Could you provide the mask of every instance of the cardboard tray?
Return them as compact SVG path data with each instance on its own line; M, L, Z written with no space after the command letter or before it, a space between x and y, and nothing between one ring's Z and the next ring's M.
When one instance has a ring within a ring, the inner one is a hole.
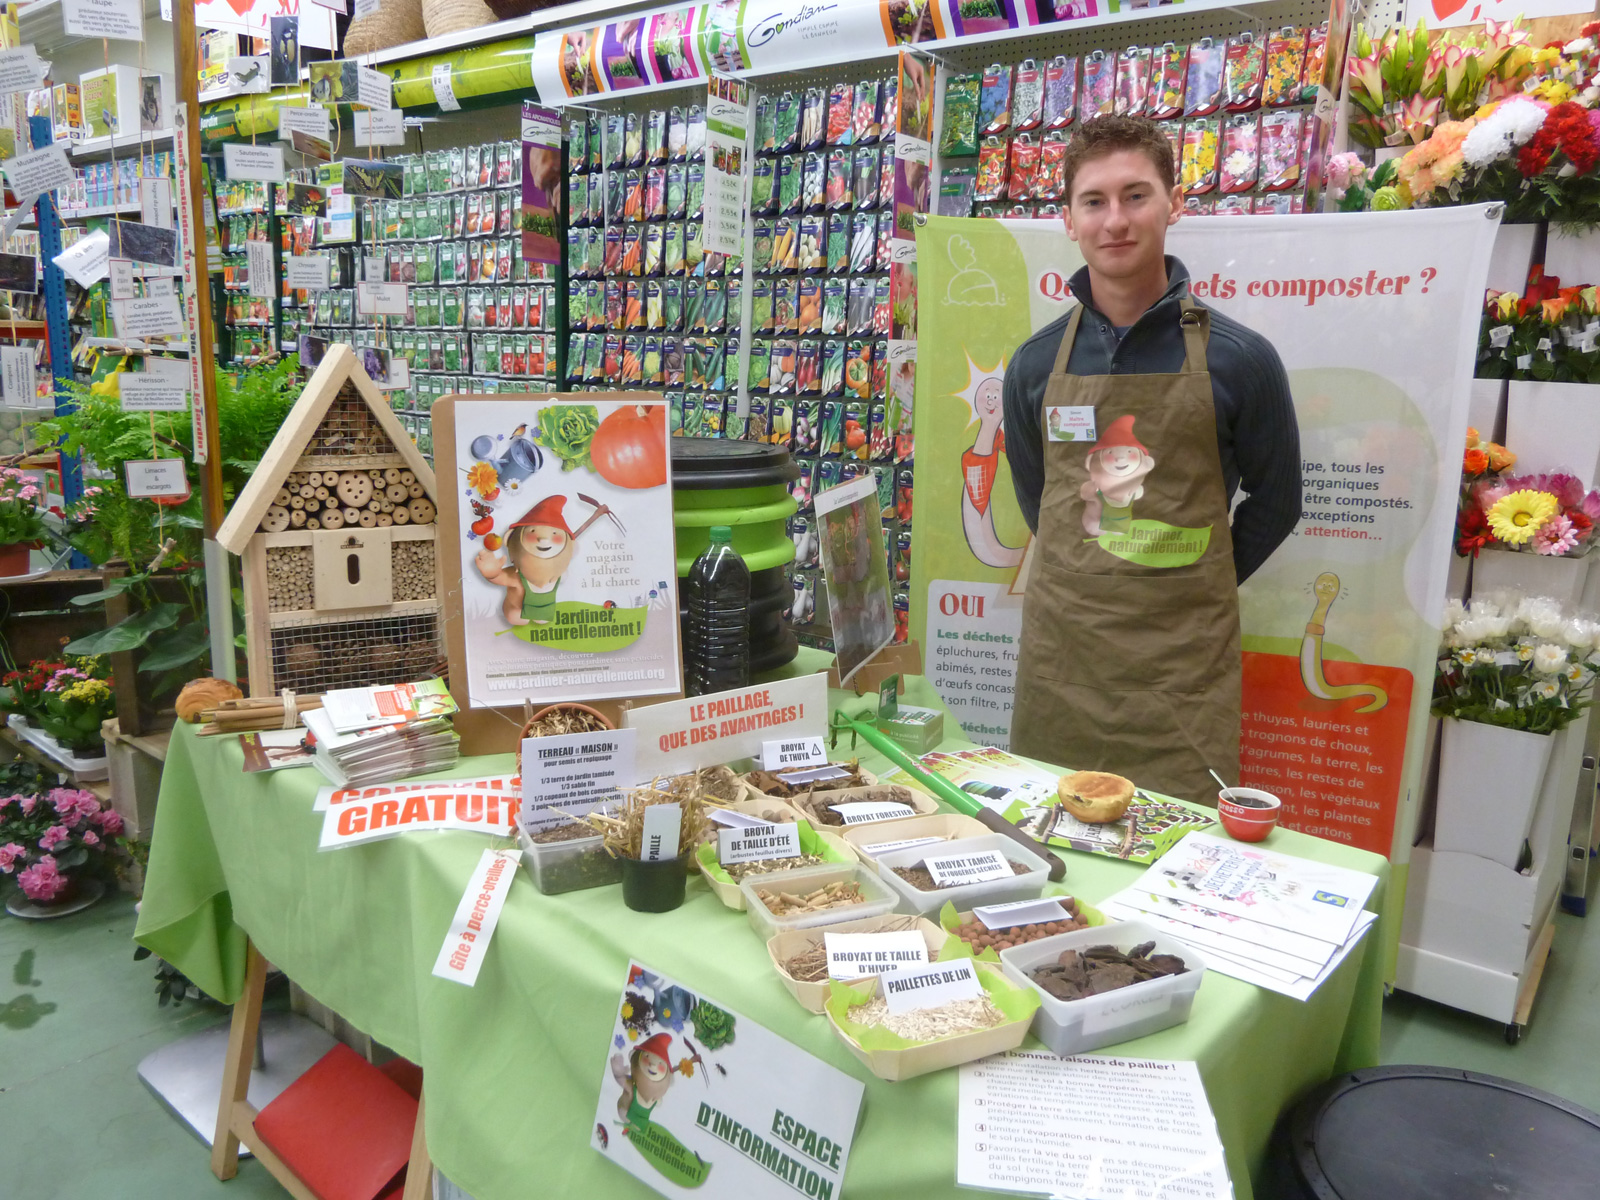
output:
M791 976L782 964L796 955L823 945L823 933L872 933L895 932L914 929L923 935L931 960L937 959L940 949L950 935L937 925L923 918L892 914L884 916L849 922L823 928L791 931L776 935L768 941L767 946L772 964L784 986L809 1013L822 1014L828 995L829 980L813 981L799 981Z
M897 820L892 831L884 831L884 822L875 822L843 828L838 836L848 845L859 861L876 868L877 860L863 850L864 846L886 841L908 840L923 837L937 837L944 840L951 840L984 836L992 831L975 818L957 813L935 812Z
M745 911L746 901L738 880L723 881L715 876L712 869L717 865L717 842L709 839L696 847L693 858L694 863L713 892L726 906L735 911ZM839 837L816 829L800 818L806 829L821 842L824 863L812 866L855 863L855 856ZM794 868L801 871L808 868Z

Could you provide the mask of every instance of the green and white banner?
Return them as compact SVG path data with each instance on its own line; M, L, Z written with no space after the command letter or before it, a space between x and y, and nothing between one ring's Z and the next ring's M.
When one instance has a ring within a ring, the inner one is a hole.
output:
M1486 206L1379 214L1186 218L1172 230L1167 248L1188 265L1195 297L1270 338L1288 370L1300 427L1304 500L1299 527L1241 590L1244 673L1242 780L1283 798L1286 825L1404 860L1413 819L1400 817L1416 794L1453 530L1460 457L1484 284L1497 223ZM980 743L1007 746L1022 624L1023 562L1030 536L1015 501L1005 450L1001 393L1006 366L1020 342L1070 309L1068 281L1083 260L1057 223L929 218L918 233L920 309L915 412L917 483L911 636L922 642L928 675L969 736ZM1131 535L1107 532L1100 540L1107 553L1130 557Z

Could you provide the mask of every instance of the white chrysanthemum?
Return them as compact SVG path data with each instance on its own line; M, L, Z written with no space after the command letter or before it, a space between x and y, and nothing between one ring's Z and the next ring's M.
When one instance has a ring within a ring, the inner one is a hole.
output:
M1593 646L1593 631L1588 623L1580 619L1573 619L1564 625L1561 637L1574 652L1585 652Z
M1596 47L1593 39L1589 37L1581 37L1566 44L1561 52L1568 57L1588 53Z
M1553 641L1561 638L1565 632L1566 622L1558 611L1553 614L1544 614L1530 621L1529 628L1539 638Z
M1458 599L1451 599L1446 603L1443 616L1443 629L1449 630L1458 624L1466 615L1466 605Z
M1527 143L1541 127L1545 118L1545 111L1530 100L1514 98L1504 102L1472 129L1463 141L1462 150L1464 159L1470 166L1483 167L1509 155L1512 150Z
M1486 639L1494 640L1506 638L1511 630L1512 620L1510 616L1482 617L1481 619Z
M1535 685L1532 691L1539 699L1552 700L1558 698L1560 690L1558 685L1552 681L1545 681Z
M1570 685L1577 686L1582 684L1586 676L1586 671L1583 665L1577 663L1570 664L1563 673Z
M1484 624L1487 619L1474 615L1469 615L1457 625L1457 633L1463 645L1476 645L1485 640Z
M1532 660L1534 648L1531 644L1524 643L1518 645L1516 653L1520 662L1528 662Z
M1567 664L1568 656L1565 647L1552 644L1545 644L1537 647L1534 652L1533 661L1534 670L1539 674L1550 675L1559 671Z
M1470 668L1477 665L1478 657L1478 652L1470 648L1465 648L1457 651L1455 656L1458 662L1465 668Z

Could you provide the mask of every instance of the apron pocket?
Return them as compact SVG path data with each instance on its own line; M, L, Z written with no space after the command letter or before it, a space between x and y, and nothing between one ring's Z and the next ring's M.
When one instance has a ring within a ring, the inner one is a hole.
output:
M1239 672L1237 592L1231 574L1208 568L1176 569L1148 575L1082 574L1040 562L1038 597L1030 580L1029 590L1035 612L1022 648L1040 677L1108 691L1202 692L1215 684L1224 672Z

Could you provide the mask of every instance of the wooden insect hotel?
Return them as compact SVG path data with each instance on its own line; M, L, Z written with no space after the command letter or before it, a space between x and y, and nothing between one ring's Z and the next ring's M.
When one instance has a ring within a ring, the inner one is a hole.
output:
M439 674L443 645L436 557L436 487L434 474L348 345L331 346L219 530L217 541L241 559L251 696L269 698L284 688L306 693L408 681Z

